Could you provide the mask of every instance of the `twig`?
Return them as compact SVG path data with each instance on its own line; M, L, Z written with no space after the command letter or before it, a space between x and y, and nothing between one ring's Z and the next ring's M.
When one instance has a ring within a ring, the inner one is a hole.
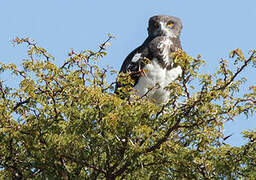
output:
M244 68L248 66L249 63L253 60L256 53L256 51L253 51L253 52L249 58L250 59L245 60L243 65L239 68L237 69L236 73L232 76L230 80L222 86L216 89L217 90L222 90L224 89L232 83L237 76L241 73Z
M28 98L24 101L22 101L16 104L17 105L13 108L13 112L14 111L19 107L24 104L29 103L29 102L31 98L30 97Z
M113 36L109 36L108 39L99 46L99 50L95 53L93 53L89 54L89 55L86 59L87 63L89 62L90 58L96 54L98 54L104 50L105 50L105 47L109 41L113 38L114 38ZM71 60L73 60L72 56L71 59L70 61L66 61L61 67L62 70L67 64L68 64L72 61ZM72 50L71 54L70 52L71 56L75 54L76 56L77 54Z
M47 55L46 51L47 53L47 51L43 49L36 46L36 43L32 43L29 39L30 38L25 38L19 39L18 37L13 41L18 43L23 42L24 42L28 44L28 46L31 46L43 54L43 56L47 59L45 60L49 61L50 57L51 56ZM30 58L31 56L31 58L33 62L33 58L31 54Z
M5 99L6 99L5 93L6 94L3 87L2 81L0 79L0 90L2 94L2 98Z

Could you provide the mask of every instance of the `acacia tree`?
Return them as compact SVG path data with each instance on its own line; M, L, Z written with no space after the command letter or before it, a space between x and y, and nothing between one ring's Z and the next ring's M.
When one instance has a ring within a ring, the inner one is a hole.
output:
M251 130L243 132L244 136L248 141L245 145L238 147L233 147L225 143L225 138L223 134L223 124L242 114L248 116L254 114L256 107L256 86L251 85L246 92L238 93L240 86L246 80L238 76L256 62L256 51L252 50L246 58L240 49L232 51L228 60L222 59L216 72L211 74L200 73L200 68L204 63L200 56L196 58L191 58L181 50L171 55L174 59L183 69L183 73L179 80L170 84L169 89L171 93L170 101L164 106L156 105L145 98L136 97L131 99L123 98L113 92L115 83L110 83L105 79L114 71L110 68L99 68L97 65L106 53L105 48L113 36L109 36L108 40L101 45L98 52L87 50L78 53L72 50L68 54L68 59L61 65L56 65L53 57L45 49L41 48L33 41L27 38L18 38L14 40L14 44L26 44L28 49L28 58L24 60L21 66L1 63L0 69L2 73L12 73L19 84L18 88L10 87L10 83L1 81L0 86L0 175L1 179L7 178L20 179L150 179L200 179L251 178L256 177L256 132ZM129 75L121 75L120 81L130 82ZM129 87L125 87L121 90L128 96L132 94Z

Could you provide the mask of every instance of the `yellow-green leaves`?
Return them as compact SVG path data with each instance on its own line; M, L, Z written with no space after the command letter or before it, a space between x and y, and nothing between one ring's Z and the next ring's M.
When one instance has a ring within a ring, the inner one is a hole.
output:
M238 48L230 52L230 57L233 58L236 56L238 56L241 60L245 61L245 58L241 49Z
M196 58L189 57L184 51L179 50L171 55L176 65L180 65L183 70L182 76L175 82L171 83L166 89L170 91L170 101L164 106L156 105L145 98L137 97L133 90L133 82L129 74L120 74L117 81L128 86L121 87L117 93L113 93L115 82L111 82L109 77L116 71L109 67L99 68L101 58L105 56L109 41L113 36L109 35L108 39L100 45L98 51L85 50L80 52L72 50L67 54L67 60L62 65L56 65L53 61L53 57L45 50L29 39L18 38L14 40L15 45L25 43L28 47L28 58L19 66L12 64L0 64L0 73L11 73L19 86L15 89L6 82L0 80L0 178L25 179L95 179L195 179L252 178L256 176L255 131L243 132L248 141L244 146L236 147L225 145L225 138L223 133L225 122L233 120L241 114L250 115L254 114L256 109L256 87L251 83L248 88L248 92L243 91L238 93L242 84L246 81L239 75L255 62L256 54L253 50L247 59L239 48L231 52L230 59L222 59L215 73L200 73L201 66L205 64L200 55ZM151 63L147 59L145 63Z

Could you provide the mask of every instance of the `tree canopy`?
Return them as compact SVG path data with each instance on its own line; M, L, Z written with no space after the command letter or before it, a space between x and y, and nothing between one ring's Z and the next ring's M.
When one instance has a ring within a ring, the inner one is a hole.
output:
M218 68L215 73L207 74L200 71L205 62L200 56L193 58L180 50L170 55L183 68L183 74L178 80L170 84L168 88L171 93L170 101L166 105L160 106L153 103L142 97L126 98L119 94L113 93L115 82L109 82L108 77L116 70L108 67L99 68L100 61L107 53L106 48L113 36L109 36L96 52L85 50L79 53L74 50L69 51L67 60L61 65L56 64L52 55L28 38L17 38L12 42L16 45L26 44L27 48L27 59L23 60L22 65L0 63L0 73L12 73L12 79L8 80L18 82L18 87L11 87L8 81L0 81L0 178L27 179L143 179L204 179L247 178L252 179L256 177L256 130L243 131L244 137L249 141L240 147L234 147L225 143L226 138L223 133L225 122L233 120L242 114L244 117L254 115L256 108L256 85L249 85L248 91L239 92L240 86L247 80L239 75L250 68L255 68L256 62L256 50L250 51L248 57L244 55L240 49L232 50L229 58L220 60ZM133 94L129 87L125 87L121 90L127 97ZM127 82L131 81L128 74L122 74L119 79Z

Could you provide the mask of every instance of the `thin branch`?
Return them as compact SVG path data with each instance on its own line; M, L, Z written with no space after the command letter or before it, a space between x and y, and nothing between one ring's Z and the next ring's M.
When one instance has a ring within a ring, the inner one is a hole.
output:
M231 84L238 75L242 72L245 67L247 67L250 62L253 61L254 57L256 53L256 51L253 51L253 52L249 58L250 59L245 60L243 65L239 68L237 69L236 73L232 76L230 80L222 86L216 89L218 92L218 90L222 90L224 89Z
M156 88L160 88L160 86L161 85L157 84L155 86L148 88L147 92L141 96L136 99L136 101L138 101L144 98L145 97L147 97L149 93L155 89Z
M224 72L224 81L226 82L228 72L227 74L227 72L226 65L224 59L221 59L220 64L221 62L221 66Z
M159 149L162 144L167 141L169 136L170 136L171 132L172 132L179 127L179 122L180 124L181 120L182 119L177 120L175 124L171 127L170 127L162 138L158 140L156 144L146 149L144 153L146 153L154 151L157 149Z
M191 75L187 77L189 78L185 80L185 72L183 69L182 74L182 83L184 88L185 94L186 92L187 99L190 99L190 94L186 85L186 84L191 76Z
M3 85L1 79L0 81L0 90L2 94L2 98L5 99L6 99L6 92L4 90Z
M50 57L51 56L47 55L47 51L43 49L38 47L36 44L37 43L33 43L28 39L30 38L23 38L21 39L17 37L14 41L14 42L21 43L19 42L24 42L28 44L28 46L31 46L41 53L46 59L48 62L50 58ZM33 59L32 55L30 56L32 61L33 61Z
M28 98L27 99L16 104L14 108L13 107L13 111L17 110L18 108L19 107L23 105L24 104L25 104L29 103L31 98L30 97Z
M99 50L95 53L93 53L89 54L89 55L86 59L87 63L88 63L91 57L94 56L96 55L94 54L98 54L101 53L104 49L105 51L105 48L107 44L110 40L114 38L114 36L109 36L108 39L99 46ZM70 61L67 61L59 68L63 69L66 65L70 64L71 61L75 59L72 58L72 56ZM77 55L72 49L72 52L70 54L71 56L74 55L74 54Z

